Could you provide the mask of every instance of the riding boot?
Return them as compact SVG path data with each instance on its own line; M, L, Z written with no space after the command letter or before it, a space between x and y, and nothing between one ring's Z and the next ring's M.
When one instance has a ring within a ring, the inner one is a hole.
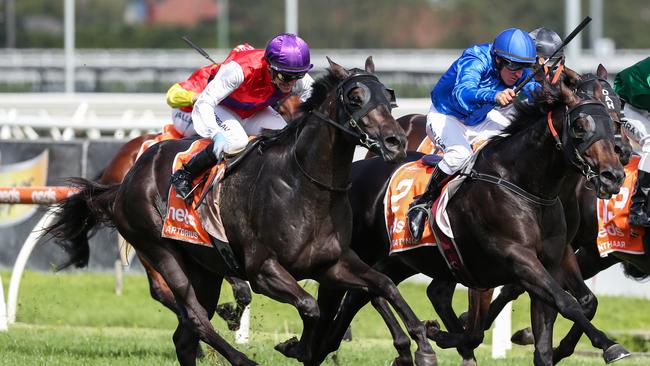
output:
M171 184L175 187L177 195L183 199L187 199L192 194L193 182L194 178L201 174L216 164L218 160L213 150L213 143L211 143L202 150L197 153L185 164L178 170L173 173L171 177Z
M630 206L629 221L630 225L650 227L650 215L648 202L650 191L650 173L638 169L638 178L634 193L632 196L632 202Z
M424 193L416 198L411 204L407 214L408 226L412 238L416 241L420 241L423 234L425 222L434 199L439 195L443 185L447 181L450 176L444 172L437 165L433 171Z

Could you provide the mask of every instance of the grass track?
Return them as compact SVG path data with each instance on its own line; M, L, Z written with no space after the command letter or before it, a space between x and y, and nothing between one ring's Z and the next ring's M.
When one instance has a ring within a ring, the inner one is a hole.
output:
M141 275L126 275L124 293L120 298L113 293L113 279L112 275L82 272L55 274L26 272L21 286L16 324L6 333L0 333L1 365L175 365L176 361L171 336L176 324L176 316L149 297L146 278ZM255 294L251 310L251 342L237 347L263 365L300 365L293 360L286 359L273 349L273 345L299 333L301 329L300 319L292 307ZM353 324L354 341L344 344L336 356L336 362L330 358L325 365L389 365L395 353L387 331L380 317L369 307L363 309ZM624 340L623 334L647 333L650 329L650 318L647 314L650 301L642 299L602 298L594 324ZM504 360L490 360L490 347L484 345L478 350L479 365L532 365L532 347L515 347ZM423 285L410 283L399 287L421 319L437 318L427 303ZM513 328L528 324L528 300L522 299L515 304L513 315ZM575 356L560 365L603 365L602 360L597 353L595 357ZM459 359L454 350L437 350L440 365L459 365ZM638 356L621 361L616 365L650 365L650 358ZM209 350L201 365L226 365L225 361ZM228 332L223 321L214 319L213 323L226 339L232 341L232 333ZM466 306L465 292L458 292L455 301L456 310L463 310ZM556 328L556 339L568 329L569 323L560 319ZM580 351L594 351L584 337L579 346ZM232 300L229 287L225 284L221 301ZM622 343L629 348L643 350L644 345ZM304 286L311 292L315 292L316 284L308 283ZM7 289L9 273L2 272L2 277Z

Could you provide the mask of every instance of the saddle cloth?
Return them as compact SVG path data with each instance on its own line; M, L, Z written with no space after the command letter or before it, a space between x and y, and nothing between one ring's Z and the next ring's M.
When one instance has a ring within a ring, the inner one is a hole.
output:
M619 193L608 200L598 199L597 204L597 212L599 229L597 240L597 244L600 256L605 257L615 251L634 254L644 254L643 237L645 233L644 228L637 227L629 225L629 211L632 197L638 176L638 165L641 158L634 154L633 157L625 168L626 177Z
M175 129L173 124L168 124L163 126L163 130L161 134L156 135L152 138L144 141L142 144L138 153L136 156L136 160L150 147L159 142L172 139L182 139L184 136Z
M422 159L405 164L395 171L391 177L384 199L384 217L390 243L390 254L425 246L437 246L437 241L430 224L426 225L421 239L418 243L412 238L407 226L407 214L409 207L414 198L424 192L433 169L431 165L423 163ZM432 209L439 234L443 234L448 237L453 238L450 222L445 209L450 198L464 179L464 177L457 176L444 186Z
M218 166L214 166L209 172L196 177L193 182L193 186L201 184L193 191L192 202L188 202L177 196L172 184L169 189L167 210L162 230L162 237L212 247L210 235L223 242L227 242L218 208L213 213L216 217L211 220L215 228L209 231L204 228L199 212L195 208L204 190L208 188L210 183L214 180L218 183L224 175L225 169L225 161ZM213 142L208 137L194 141L188 150L178 153L175 158L169 174L181 168L183 164L188 162L194 154ZM206 205L218 205L220 186L216 183L213 191L206 198L202 207Z

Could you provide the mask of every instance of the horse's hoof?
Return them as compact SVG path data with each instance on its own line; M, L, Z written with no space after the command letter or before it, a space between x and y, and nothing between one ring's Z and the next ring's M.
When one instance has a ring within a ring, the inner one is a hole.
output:
M427 338L432 339L430 340L436 341L437 337L440 332L440 326L438 322L434 320L428 320L424 322L424 325L426 330L426 334Z
M476 366L478 365L476 360L474 359L464 359L461 364L461 366Z
M236 305L232 303L226 303L222 304L219 304L216 309L216 312L220 317L226 321L229 330L234 331L239 330L240 324L240 315L237 311Z
M423 352L419 350L415 352L415 365L418 366L436 366L438 365L437 361L437 357L435 353L431 352L432 353Z
M625 349L622 345L618 344L614 344L608 348L603 352L603 356L604 360L607 364L620 360L631 355L631 353Z
M352 332L351 327L348 327L344 335L343 336L342 341L344 341L348 342L352 341Z
M299 348L299 341L297 337L293 337L285 341L276 345L274 349L281 353L286 357L291 358L298 358L299 354L298 350Z
M392 366L413 366L413 361L411 358L405 359L398 357L397 356L391 365Z
M531 327L527 327L529 328L522 329L514 333L511 338L511 342L515 344L522 345L529 345L534 344L534 337L532 333Z

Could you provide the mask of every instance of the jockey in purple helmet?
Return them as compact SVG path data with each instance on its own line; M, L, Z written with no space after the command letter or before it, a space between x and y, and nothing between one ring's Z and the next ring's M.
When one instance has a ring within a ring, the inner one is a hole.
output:
M222 154L232 155L241 152L247 144L249 135L256 135L263 129L279 129L285 126L286 122L271 106L290 94L298 94L304 102L310 95L313 80L307 73L313 66L310 62L310 51L306 42L294 34L282 33L271 39L265 50L255 49L234 49L219 67L214 77L197 99L192 112L193 126L199 136L211 138L214 142L198 153L182 168L173 173L171 181L180 197L187 198L192 192L192 179L214 165Z
M472 153L471 144L499 133L509 123L501 118L486 118L496 106L505 106L511 103L515 95L513 88L518 85L532 72L530 69L536 61L535 43L527 33L517 28L503 30L491 43L479 44L467 48L442 76L431 92L432 105L427 115L426 131L430 139L444 151L444 157L434 169L425 192L414 201L408 213L409 229L414 240L420 240L428 212L433 201L448 178L459 170L469 159ZM536 83L530 83L526 88L534 88Z

